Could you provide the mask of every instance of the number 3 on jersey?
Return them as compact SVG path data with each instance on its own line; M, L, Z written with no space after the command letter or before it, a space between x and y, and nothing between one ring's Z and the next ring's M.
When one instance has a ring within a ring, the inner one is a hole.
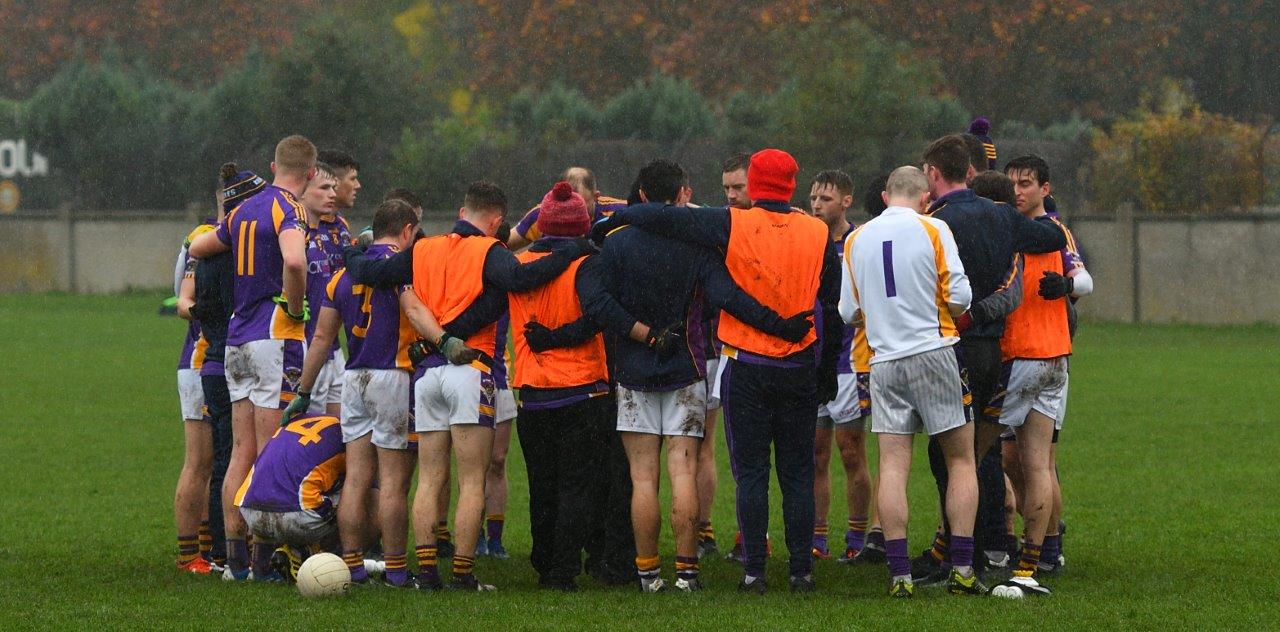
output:
M358 337L364 338L370 326L372 317L371 310L371 302L374 288L358 284L352 284L352 295L363 295L361 307L361 311L364 315L364 319L363 323L352 327L352 334Z

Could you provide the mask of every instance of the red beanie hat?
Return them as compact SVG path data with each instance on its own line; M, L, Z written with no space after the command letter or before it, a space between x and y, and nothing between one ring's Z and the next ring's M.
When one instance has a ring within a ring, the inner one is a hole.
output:
M585 201L567 181L559 181L542 199L536 224L539 231L543 236L580 237L586 235L590 229L590 219Z
M798 164L789 153L776 149L765 149L751 155L747 176L748 181L747 185L748 195L752 201L767 200L789 202L795 189Z

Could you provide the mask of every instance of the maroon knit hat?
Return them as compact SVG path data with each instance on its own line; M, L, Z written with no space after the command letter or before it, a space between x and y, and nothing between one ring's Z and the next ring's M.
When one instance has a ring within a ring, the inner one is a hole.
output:
M748 181L747 185L748 195L753 202L759 200L790 201L796 185L796 175L798 171L798 164L789 153L776 149L764 149L751 156L747 177Z
M559 181L542 199L539 209L539 216L535 225L543 236L579 237L586 235L590 228L590 219L585 201L567 181Z

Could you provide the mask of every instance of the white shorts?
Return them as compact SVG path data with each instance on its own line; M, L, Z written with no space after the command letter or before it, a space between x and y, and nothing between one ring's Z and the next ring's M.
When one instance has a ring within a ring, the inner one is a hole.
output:
M335 540L338 532L336 514L331 512L327 517L314 510L302 510L290 512L270 512L240 506L239 511L244 518L252 534L256 537L275 544L287 544L300 548Z
M721 388L722 376L725 368L728 364L727 359L723 354L715 359L709 362L710 369L710 362L715 362L715 371L711 389L709 393L709 398L713 398L719 403L721 400ZM709 370L708 375L709 379L713 375Z
M1005 363L1000 386L991 406L999 408L999 423L1011 427L1022 426L1032 409L1054 420L1054 428L1060 431L1065 417L1069 377L1066 357L1044 360L1032 360L1016 359Z
M818 407L818 418L831 420L824 426L824 422L819 421L819 427L842 426L853 423L857 429L861 429L866 419L871 416L870 378L868 373L838 374L838 389L836 398Z
M912 434L922 430L931 436L962 426L970 421L968 401L970 397L962 379L954 348L949 346L902 358L871 364L870 389L872 400L872 431L876 433L897 434Z
M703 437L706 412L706 384L702 379L673 391L634 391L619 385L617 389L617 403L618 409L617 430L621 432L631 432L669 436Z
M296 394L305 348L301 341L289 340L257 340L238 346L226 346L224 366L231 402L249 399L255 407L279 409L288 404L280 399L284 393Z
M177 374L177 381L182 417L184 421L197 421L203 419L204 398L200 370L196 369L178 369Z
M504 423L515 419L517 415L517 407L513 391L507 388L496 389L495 400L495 419L496 423Z
M349 443L370 433L373 445L387 449L407 449L409 428L412 417L410 410L410 391L411 375L405 371L396 369L359 369L348 369L344 373L345 388L341 409L341 425L344 443Z
M415 428L417 432L447 431L451 425L476 424L493 428L495 423L495 386L491 372L481 370L474 365L449 365L427 368L414 386Z
M318 374L312 389L312 405L309 412L317 414L324 414L326 405L331 404L341 404L343 400L343 389L345 366L346 361L341 349L337 349L333 358L326 361Z
M718 356L706 360L706 374L705 379L706 389L708 394L706 407L708 411L718 409L722 406L718 395L719 393L718 384L720 360Z

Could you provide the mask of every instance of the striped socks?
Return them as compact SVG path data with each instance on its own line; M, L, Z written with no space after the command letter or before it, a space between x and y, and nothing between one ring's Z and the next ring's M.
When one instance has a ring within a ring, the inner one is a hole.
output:
M714 540L715 536L714 530L711 521L699 523L699 538L701 541Z
M179 563L186 563L190 562L200 555L200 550L198 541L196 536L186 535L180 535L177 537L178 547Z
M407 555L402 551L396 553L384 552L385 569L384 578L387 582L397 586L403 586L409 579L407 567Z
M865 547L867 532L869 524L869 518L865 516L852 516L848 518L848 529L845 535L846 548L856 551L860 551Z
M415 548L415 555L417 559L418 569L418 578L421 585L430 585L439 584L439 576L437 554L438 549L436 545L417 545Z
M439 521L433 529L437 544L440 542L451 542L451 534L447 525L447 521Z
M1018 565L1013 572L1014 577L1031 577L1037 569L1042 549L1041 545L1036 545L1024 541Z
M820 554L824 556L828 554L828 544L829 526L825 523L815 524L812 541L811 545L814 551L815 555Z
M655 579L659 576L660 568L660 556L644 557L637 556L635 560L638 576L643 580L651 580Z
M948 542L947 535L941 531L937 531L931 548L930 553L937 562L945 562L948 558Z
M342 559L349 569L353 583L364 583L368 581L368 574L364 564L363 550L359 549L345 550L342 555Z
M467 556L459 555L455 554L452 563L452 573L455 581L464 581L470 579L473 573L475 564L475 558Z
M207 555L211 553L213 542L208 521L206 520L200 523L198 531L199 549L199 553Z
M700 569L698 557L690 557L676 556L676 578L688 581L692 581L698 579Z

